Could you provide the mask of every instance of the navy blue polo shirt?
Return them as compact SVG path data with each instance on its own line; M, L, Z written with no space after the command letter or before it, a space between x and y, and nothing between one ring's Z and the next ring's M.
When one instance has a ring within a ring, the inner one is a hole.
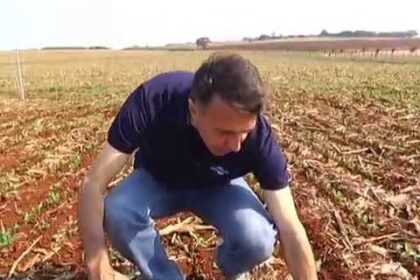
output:
M158 180L174 188L200 188L224 184L235 178L243 176L248 173L252 172L263 188L272 190L282 188L288 185L289 176L285 157L274 137L269 122L261 113L258 117L256 126L248 135L243 143L239 152L232 152L223 156L215 156L211 154L205 145L196 129L189 122L188 98L194 76L193 72L175 71L157 75L149 80L144 82L129 95L114 120L108 132L108 142L115 148L124 153L130 154L136 151L135 155L134 168L144 168Z

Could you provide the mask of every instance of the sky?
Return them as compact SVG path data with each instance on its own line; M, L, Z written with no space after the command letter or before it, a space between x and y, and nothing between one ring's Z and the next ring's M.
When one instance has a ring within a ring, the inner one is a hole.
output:
M229 41L240 40L244 37L256 37L262 34L280 34L284 35L301 34L319 34L324 28L329 32L339 32L345 30L394 31L416 30L420 35L420 0L381 1L371 0L353 0L349 1L327 0L312 1L308 0L255 0L251 1L217 0L200 1L196 0L151 0L147 1L133 0L74 0L70 1L58 0L0 0L0 50L34 48L41 48L47 46L87 46L98 45L119 48L135 45L144 46L160 46L171 43L195 42L196 38L203 36L209 37L213 41Z

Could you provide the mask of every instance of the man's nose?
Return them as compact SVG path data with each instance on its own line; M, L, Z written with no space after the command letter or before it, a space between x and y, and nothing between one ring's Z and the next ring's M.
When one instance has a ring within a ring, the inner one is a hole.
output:
M229 137L228 143L228 147L230 151L237 152L241 149L241 143L243 142L244 138L242 134L238 134L240 135L236 135Z

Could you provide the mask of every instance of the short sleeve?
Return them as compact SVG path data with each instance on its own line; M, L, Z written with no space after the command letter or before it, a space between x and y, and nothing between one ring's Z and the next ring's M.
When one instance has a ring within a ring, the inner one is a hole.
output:
M140 86L131 93L122 106L112 123L109 129L107 139L111 146L124 153L130 154L139 147L142 138L146 131L147 126L150 122L150 118L148 112L148 107L143 86Z
M287 167L287 160L280 146L273 135L271 126L263 116L260 116L258 120L254 150L254 163L253 173L263 189L274 190L280 189L286 187L289 183L289 178L290 178Z

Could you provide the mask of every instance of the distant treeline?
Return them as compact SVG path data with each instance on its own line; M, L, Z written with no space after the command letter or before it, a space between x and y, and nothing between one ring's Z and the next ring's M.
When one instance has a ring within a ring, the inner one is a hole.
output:
M52 46L50 47L45 47L41 49L44 50L102 50L109 50L110 48L103 46L92 46L88 47L76 46Z
M262 34L255 38L249 37L244 37L243 40L248 42L253 41L273 40L278 39L296 38L319 37L344 38L359 38L363 37L378 38L411 38L416 36L419 34L414 30L405 31L389 32L376 32L360 30L352 31L344 31L337 33L330 33L326 30L322 30L320 34L316 35L289 35L285 36L281 35L276 35L274 32L270 35L266 34Z
M411 38L418 35L417 31L412 30L408 31L390 32L375 32L359 30L355 31L343 31L339 33L329 33L325 30L324 30L317 36L324 37L383 37L390 38L394 37L399 38Z
M185 43L187 44L168 44L164 46L159 47L141 46L136 46L136 45L128 47L122 49L123 51L148 50L152 50L157 51L161 50L166 51L183 51L194 50L196 46L195 45L190 43Z
M153 47L145 46L141 46L133 45L135 46L131 46L123 48L122 50L160 50L165 48L163 47Z

